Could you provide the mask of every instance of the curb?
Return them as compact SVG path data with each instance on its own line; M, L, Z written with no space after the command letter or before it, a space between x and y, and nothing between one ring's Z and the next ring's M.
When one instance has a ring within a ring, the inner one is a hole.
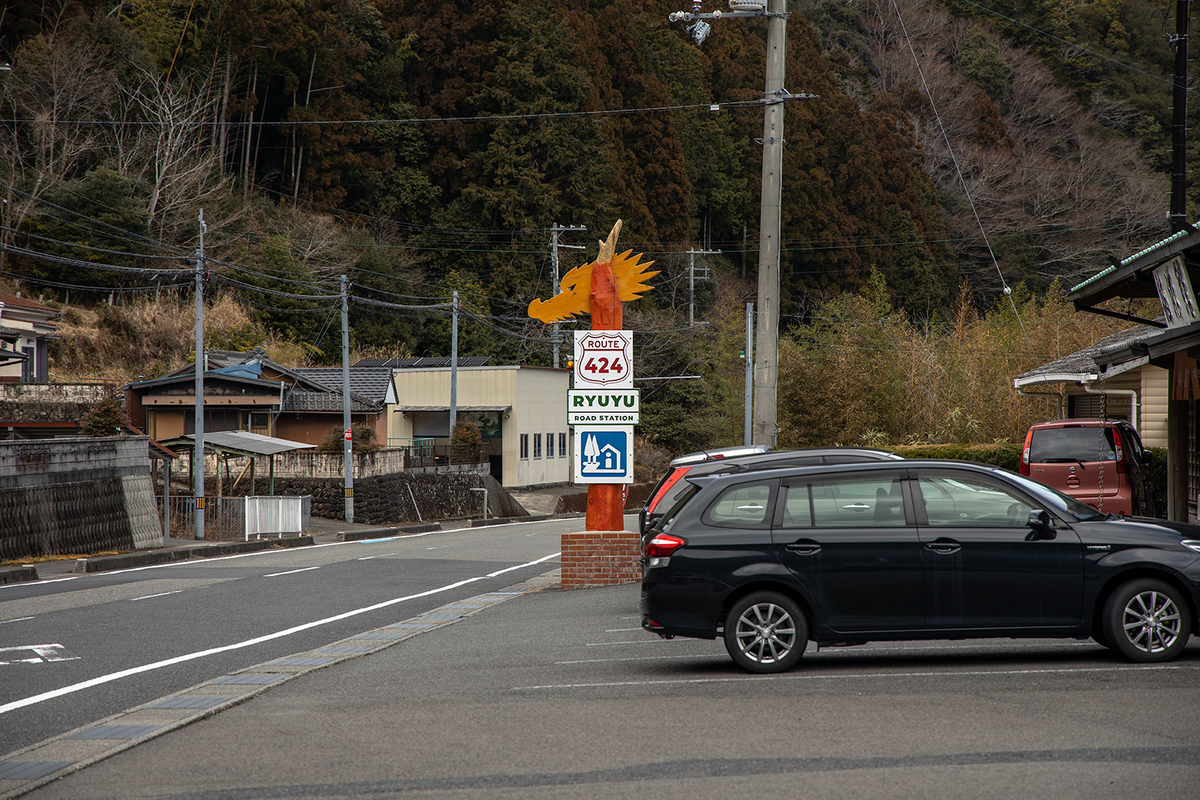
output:
M261 551L271 549L284 549L314 545L314 539L311 535L270 540L262 540L182 547L91 558L81 558L76 560L73 573L90 573L175 562L186 560Z
M358 541L399 536L443 530L439 523L428 523L416 525L393 527L384 527L355 531L339 532L335 541L343 542Z
M0 585L5 585L38 580L36 569L32 566L17 567L5 568L0 569Z

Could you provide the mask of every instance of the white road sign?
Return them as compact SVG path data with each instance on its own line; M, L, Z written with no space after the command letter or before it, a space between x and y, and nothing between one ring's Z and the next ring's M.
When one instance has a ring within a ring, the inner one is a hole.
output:
M616 425L625 426L638 424L640 413L640 389L570 389L568 393L568 424L573 426L584 425Z
M574 384L576 388L633 388L632 330L603 331L576 331L574 350Z
M576 484L628 484L633 482L633 427L575 427L574 461L575 469L574 479Z

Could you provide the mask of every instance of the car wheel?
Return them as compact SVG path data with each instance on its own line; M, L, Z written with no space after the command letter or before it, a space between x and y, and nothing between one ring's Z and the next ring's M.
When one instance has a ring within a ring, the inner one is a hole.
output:
M1177 589L1162 581L1153 579L1139 579L1121 585L1109 596L1103 611L1104 638L1109 642L1111 647L1129 660L1137 662L1158 662L1171 660L1183 650L1191 633L1191 624L1188 607Z
M782 672L794 666L806 649L808 638L808 623L798 605L788 597L775 592L759 592L745 597L734 605L725 620L724 639L727 651L738 666L750 672L761 673Z

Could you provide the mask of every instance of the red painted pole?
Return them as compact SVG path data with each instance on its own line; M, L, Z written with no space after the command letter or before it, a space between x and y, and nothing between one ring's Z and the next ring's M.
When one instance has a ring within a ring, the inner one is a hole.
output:
M603 263L596 263L592 269L590 298L592 330L622 330L622 307L610 260ZM622 484L589 484L586 517L586 531L619 531L624 529L623 513L625 488Z

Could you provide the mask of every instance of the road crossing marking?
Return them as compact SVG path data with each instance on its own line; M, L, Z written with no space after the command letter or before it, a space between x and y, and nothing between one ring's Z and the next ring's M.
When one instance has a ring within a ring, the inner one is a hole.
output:
M79 660L80 657L68 655L66 649L63 645L55 643L9 647L0 648L0 665L8 665L22 663L34 664L75 660ZM20 658L14 658L8 654L16 654L29 651L32 655Z

